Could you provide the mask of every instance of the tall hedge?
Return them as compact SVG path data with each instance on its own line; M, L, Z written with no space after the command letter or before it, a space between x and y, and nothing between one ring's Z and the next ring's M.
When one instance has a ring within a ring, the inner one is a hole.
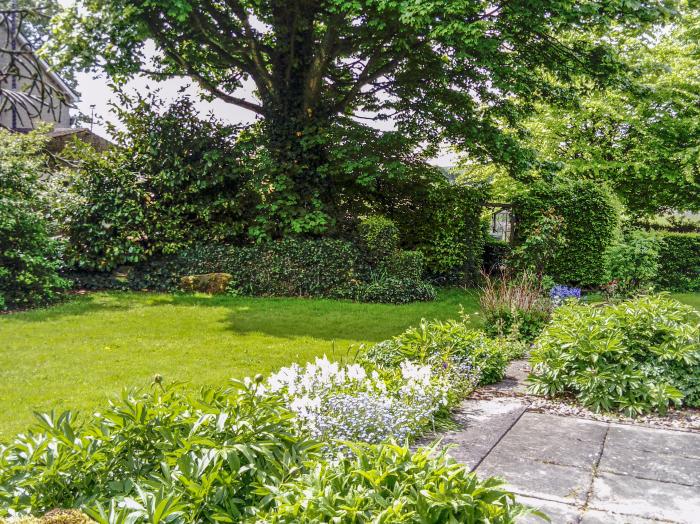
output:
M659 264L657 282L658 288L674 291L700 291L700 233L658 233L657 238L661 239L659 253Z
M420 250L425 256L427 270L434 276L452 276L456 275L469 281L475 280L479 274L484 247L484 237L482 233L480 219L483 207L488 195L486 188L479 186L454 185L446 183L435 184L426 189L424 193L416 195L410 206L406 206L392 213L391 217L400 229L403 247L413 250Z
M531 185L529 189L515 198L513 202L516 225L515 230L515 242L520 245L529 235L538 233L536 229L544 215L553 213L563 219L562 234L564 241L556 250L551 259L546 263L545 272L559 283L586 286L595 286L605 282L605 253L607 248L612 245L619 236L621 205L610 189L599 181L556 178L550 181L541 180Z

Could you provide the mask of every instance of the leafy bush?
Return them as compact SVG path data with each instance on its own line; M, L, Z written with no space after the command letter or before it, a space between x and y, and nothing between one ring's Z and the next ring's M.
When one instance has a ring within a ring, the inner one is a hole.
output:
M419 301L431 301L435 299L437 295L435 288L430 284L421 280L406 278L396 278L389 276L379 276L379 278L366 283L358 283L355 287L350 290L348 296L362 302L371 302L401 304Z
M385 258L378 266L378 272L398 279L422 281L425 270L425 255L420 251L413 251L399 250Z
M368 373L364 367L358 364L344 366L328 361L325 357L303 367L296 364L282 369L271 376L266 383L269 391L281 395L290 410L296 413L304 428L316 439L379 443L389 439L403 441L416 435L433 422L435 414L447 406L450 384L428 366L420 366L407 361L402 362L397 368L381 374L376 371Z
M613 283L617 293L628 294L650 288L657 277L659 265L659 254L660 244L655 236L639 231L632 231L623 241L610 246L606 252L606 269L607 273L606 280Z
M630 417L653 410L665 411L671 403L680 405L685 393L687 403L697 406L699 400L697 384L700 380L700 313L666 296L661 295L639 298L601 307L587 305L571 304L556 309L553 319L536 342L532 353L533 373L530 378L533 392L553 396L567 393L575 395L582 404L596 411L621 411Z
M407 448L392 444L376 445L352 445L353 453L340 461L330 464L320 464L298 479L283 485L274 493L276 509L261 516L258 521L273 524L308 522L336 522L342 524L388 522L422 523L431 522L459 522L465 524L488 522L495 524L515 523L517 517L527 512L524 507L516 503L513 495L502 489L502 482L494 479L480 480L463 465L457 463L447 455L446 451L433 448L421 448L412 454Z
M40 178L46 168L43 152L46 142L45 136L38 132L23 135L0 129L0 309L34 306L47 303L55 299L70 284L58 275L59 263L58 259L59 245L50 235L47 222L44 217L47 204L42 198L44 189Z
M452 375L451 381L459 399L476 384L490 384L503 379L508 361L515 355L510 352L512 347L505 339L497 340L487 337L483 332L472 329L465 318L459 321L432 321L422 320L417 327L412 327L394 338L369 347L362 356L362 360L377 366L392 369L407 359L413 362L429 365L435 369L444 369Z
M486 332L493 336L502 336L511 335L515 338L527 342L532 342L542 330L550 318L552 305L550 299L544 295L542 287L530 273L524 272L514 277L507 274L499 279L484 275L484 284L480 297L480 304L484 319Z
M662 289L674 291L700 291L700 234L694 233L656 233L660 241L658 275L656 281L657 285Z
M134 101L122 96L123 108L117 111L125 130L116 132L117 147L105 152L96 152L88 146L76 144L66 153L74 167L67 169L56 192L56 199L61 202L54 213L70 243L66 255L69 263L76 268L111 270L122 264L132 264L157 255L175 253L191 242L239 242L244 240L259 201L258 193L252 189L253 172L248 161L251 146L239 138L241 128L222 124L211 116L206 119L199 118L190 99L184 96L167 107L154 97Z
M38 432L24 434L0 449L0 513L24 511L40 514L57 507L69 508L84 507L87 514L100 521L119 522L131 515L129 522L170 522L186 516L188 521L207 521L213 519L237 521L260 510L268 503L259 490L281 483L303 470L305 461L317 458L316 444L299 434L293 415L276 399L258 395L258 384L250 383L228 390L204 389L199 397L189 398L176 389L162 388L156 382L151 393L126 393L101 414L97 413L82 426L76 426L71 413L41 415Z
M491 275L501 274L504 272L511 254L511 245L506 242L492 238L489 234L485 238L485 242L482 263L482 272Z
M426 258L427 271L435 277L462 283L469 283L478 280L484 246L484 238L481 226L481 213L487 197L486 187L454 185L444 180L425 187L418 187L410 200L410 207L400 202L388 213L397 225L401 233L402 244L404 248L422 251Z
M399 240L399 230L391 219L383 216L375 215L361 219L360 223L358 227L358 231L362 245L371 260L378 261L390 256L398 250Z
M597 286L605 281L604 259L606 250L619 237L620 217L620 205L612 191L603 184L592 180L556 178L552 180L541 180L531 185L528 190L516 196L513 201L513 210L516 217L515 242L522 247L529 237L541 235L543 226L545 218L562 217L561 241L554 245L551 257L547 257L543 273L549 275L557 282L582 286ZM537 260L543 242L530 242L532 248L521 254L532 260Z

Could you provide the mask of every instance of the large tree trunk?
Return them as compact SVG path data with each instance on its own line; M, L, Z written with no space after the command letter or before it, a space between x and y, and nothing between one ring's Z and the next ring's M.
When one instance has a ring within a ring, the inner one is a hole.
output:
M332 208L333 195L329 175L321 172L327 163L327 146L324 136L329 123L328 112L321 107L319 82L314 45L314 18L317 7L315 0L292 2L281 0L275 8L276 43L271 75L273 89L269 98L263 101L266 116L264 124L265 138L273 162L270 188L265 207L268 232L273 236L281 236L289 234L318 235L333 227Z

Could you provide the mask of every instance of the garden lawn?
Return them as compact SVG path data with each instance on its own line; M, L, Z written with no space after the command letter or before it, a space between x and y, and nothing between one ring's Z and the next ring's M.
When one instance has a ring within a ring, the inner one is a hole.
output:
M478 311L477 293L451 290L441 292L435 302L399 306L310 299L219 297L138 293L97 293L76 297L67 303L45 309L0 316L0 442L29 426L33 420L32 411L76 409L91 412L126 387L148 387L157 373L167 381L186 381L193 387L206 384L226 385L229 379L268 373L291 362L304 362L325 354L334 359L351 358L359 345L377 342L399 333L422 318L457 318L461 305L468 314Z

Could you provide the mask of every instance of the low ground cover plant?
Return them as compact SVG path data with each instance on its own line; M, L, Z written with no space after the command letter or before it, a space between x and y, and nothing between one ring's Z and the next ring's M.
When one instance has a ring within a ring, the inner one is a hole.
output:
M550 396L572 394L584 405L596 411L621 411L629 417L656 410L663 413L672 405L700 406L700 313L693 308L682 304L665 295L643 297L601 306L571 303L556 309L551 322L536 341L532 353L533 373L530 377L532 392Z
M458 464L446 455L445 450L439 451L435 448L423 448L414 453L401 446L389 444L375 446L355 444L351 455L337 462L318 465L293 482L280 486L275 495L275 508L258 519L258 523L287 524L303 522L371 523L383 522L422 523L430 522L437 523L459 522L464 524L489 522L495 524L512 523L527 510L515 501L513 495L505 490L501 482L492 478L481 481L463 465Z
M409 359L402 362L395 368L377 371L355 364L345 366L324 357L304 366L295 365L281 369L267 380L266 385L270 392L281 395L289 409L295 413L303 427L316 439L327 441L333 440L378 443L392 439L401 442L414 436L433 423L439 412L447 410L450 386L447 374L438 372L427 365L414 364Z
M519 344L506 338L490 338L482 331L474 329L469 325L469 319L465 316L461 320L439 321L422 320L418 326L412 327L399 335L370 347L361 356L362 360L378 367L391 369L406 360L428 366L450 376L451 390L460 397L472 390L476 384L490 384L503 379L508 361L521 355L524 348Z
M256 522L483 522L510 523L525 510L496 479L481 480L434 448L412 450L394 442L412 437L448 403L446 374L437 378L432 367L405 361L395 370L371 371L358 364L344 366L322 359L313 364L286 368L264 380L262 376L235 383L231 389L204 389L198 397L186 396L177 388L164 387L157 376L149 393L125 393L121 399L80 425L70 413L41 416L38 431L23 434L0 449L0 516L47 515L30 523L62 524L75 522L46 520L55 508L76 508L85 514L71 513L82 524L86 515L99 524L125 523Z

